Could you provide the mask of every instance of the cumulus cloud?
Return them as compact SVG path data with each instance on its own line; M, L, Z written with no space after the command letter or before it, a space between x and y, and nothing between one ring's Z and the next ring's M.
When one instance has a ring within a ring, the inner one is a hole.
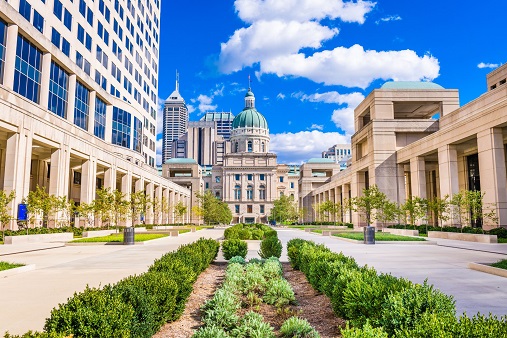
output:
M218 64L219 70L227 74L238 71L246 67L258 66L259 70L254 73L260 78L264 74L275 74L280 77L290 76L307 78L318 83L365 88L375 79L412 80L432 80L439 75L439 63L435 57L428 55L420 56L412 50L392 51L365 50L363 46L327 48L323 43L337 36L339 32L334 26L333 20L362 24L375 5L373 1L311 0L235 0L235 7L239 17L249 25L235 31L227 42L222 43ZM399 15L382 18L379 22L402 20Z
M282 93L280 93L277 95L277 99L281 99L281 100L285 99L286 96Z
M305 77L319 83L323 83L327 85L339 85L364 88L368 87L370 83L376 79L387 79L412 81L421 80L432 80L439 76L439 61L431 55L420 57L412 50L394 51L381 51L365 50L361 45L355 45L349 48L342 47L315 53L308 57L302 53L287 55L283 55L261 62L261 73L271 73L281 76L290 76Z
M335 124L338 127L344 131L347 135L351 135L354 131L354 108L347 107L343 108L335 109L332 114L331 119Z
M228 74L240 70L244 67L252 66L253 64L274 58L281 55L289 55L297 52L303 48L320 48L323 41L331 38L338 34L338 30L334 28L330 28L323 26L316 22L312 21L304 22L275 20L271 21L260 20L248 27L236 30L228 42L221 44L221 53L219 59L219 66L221 71Z
M193 114L191 113L195 112L196 108L193 105L187 104L187 110L189 114Z
M401 16L397 15L392 15L380 19L375 22L377 25L381 23L381 22L398 21L402 20Z
M217 106L217 105L212 104L214 98L203 94L201 94L196 98L198 99L193 99L193 101L198 102L198 108L201 113L204 113L208 111L212 111L216 110Z
M320 157L322 152L335 144L344 143L350 143L350 138L337 132L324 132L316 130L311 131L302 131L294 133L289 132L285 133L271 134L270 150L278 154L278 162L282 163L299 164L311 158Z
M313 20L321 20L325 18L336 19L340 19L345 22L351 22L364 23L365 19L365 15L371 11L375 5L375 2L360 0L356 2L344 2L341 0L236 0L234 4L240 18L245 22L252 23L261 19L268 20L279 19L292 20L302 22Z
M496 68L500 65L498 64L490 63L486 63L482 62L478 64L477 67L481 69L486 68Z
M318 130L322 131L324 127L323 125L313 124L307 129L312 130Z

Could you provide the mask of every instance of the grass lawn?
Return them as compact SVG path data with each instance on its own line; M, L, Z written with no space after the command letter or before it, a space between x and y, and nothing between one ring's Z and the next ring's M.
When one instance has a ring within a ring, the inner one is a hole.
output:
M501 260L501 261L491 264L492 268L493 267L504 269L507 269L507 260Z
M0 261L0 271L11 269L19 267L24 266L23 264L16 264L5 262Z
M425 239L424 238L412 237L403 236L390 234L386 233L377 232L376 234L375 232L375 240L378 241L425 241ZM364 233L342 233L340 234L333 234L333 236L345 238L362 241L364 240Z
M507 243L507 238L497 238L498 243Z
M123 242L123 234L114 234L106 236L87 238L82 238L71 242L76 243L96 243L101 242L101 243L105 242L109 243L114 242ZM141 234L137 233L139 234L135 234L135 242L141 242L160 238L169 236L166 234Z

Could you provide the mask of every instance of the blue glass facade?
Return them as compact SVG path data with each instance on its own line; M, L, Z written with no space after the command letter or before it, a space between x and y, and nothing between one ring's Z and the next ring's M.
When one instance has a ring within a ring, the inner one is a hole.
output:
M74 115L74 124L86 130L87 130L88 126L89 106L89 91L84 85L79 82L76 82L75 104Z
M48 109L57 115L63 118L67 118L68 89L69 75L63 69L54 62L52 62L51 65L50 79L49 94L48 105Z
M0 20L0 83L2 83L5 64L5 49L6 33L7 27L6 23L2 20Z
M96 98L95 107L94 131L94 135L102 139L105 139L105 133L106 113L106 107L107 107L105 102L98 98Z
M112 144L119 145L130 149L131 124L131 114L114 106L113 111L113 118L112 125L113 123L112 132Z
M14 91L20 94L34 102L39 103L42 59L42 52L22 36L18 35L15 66L14 83Z
M133 144L133 150L138 151L136 152L142 153L142 133L143 131L142 127L142 123L138 118L134 117L134 123Z

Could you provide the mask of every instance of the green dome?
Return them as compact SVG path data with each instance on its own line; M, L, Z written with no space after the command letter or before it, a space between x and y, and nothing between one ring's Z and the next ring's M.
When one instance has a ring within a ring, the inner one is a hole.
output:
M232 123L232 129L242 128L246 128L250 127L268 129L268 125L265 117L254 108L245 108L242 112L235 117Z
M249 89L245 96L246 97L254 97L254 96L253 92Z

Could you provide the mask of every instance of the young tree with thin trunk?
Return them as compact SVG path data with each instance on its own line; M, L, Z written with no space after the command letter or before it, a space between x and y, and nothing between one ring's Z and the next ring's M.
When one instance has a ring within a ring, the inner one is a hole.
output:
M177 220L179 217L181 222L183 225L183 217L187 212L187 206L181 201L179 201L174 207L174 212L176 216Z
M5 229L6 225L14 218L11 215L11 210L10 205L13 200L14 200L15 196L15 191L11 191L8 195L5 191L1 190L0 191L0 224L2 231L2 239L5 240Z

